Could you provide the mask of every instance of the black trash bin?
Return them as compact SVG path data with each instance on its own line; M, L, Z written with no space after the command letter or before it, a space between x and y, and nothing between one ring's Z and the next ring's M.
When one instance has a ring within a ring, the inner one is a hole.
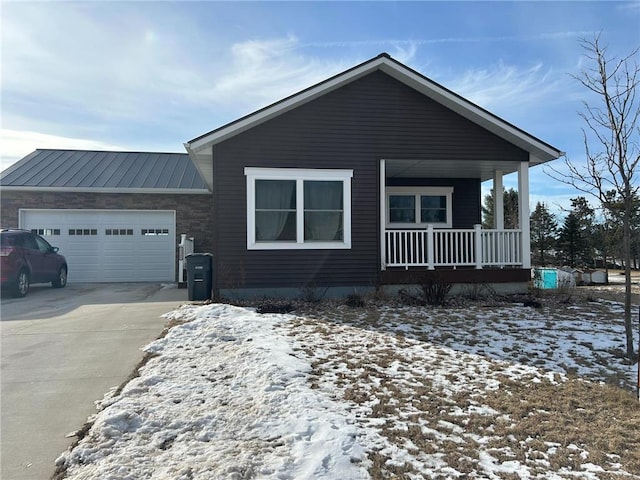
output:
M212 255L209 253L194 253L186 256L187 276L188 300L207 300L212 298Z

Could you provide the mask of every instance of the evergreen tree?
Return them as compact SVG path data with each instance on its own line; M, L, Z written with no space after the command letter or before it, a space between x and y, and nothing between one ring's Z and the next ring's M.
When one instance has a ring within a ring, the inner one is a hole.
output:
M531 240L531 244L534 264L538 264L542 266L546 266L549 255L549 250L552 249L556 242L556 235L558 228L555 216L548 209L544 203L538 202L530 218Z
M558 240L558 245L560 250L562 263L574 268L578 263L579 253L582 249L583 240L580 231L579 222L575 214L571 211L567 216L561 229Z
M594 237L595 231L595 212L588 202L585 197L582 196L571 199L572 205L572 210L575 214L578 221L582 239L582 249L579 253L580 257L579 260L582 265L593 265L595 254L595 241Z
M564 222L559 235L558 244L563 262L572 267L593 263L594 210L589 205L584 197L571 198L572 207Z
M508 190L503 189L504 225L505 229L519 229L518 212L518 193L512 187ZM483 219L482 223L482 227L486 229L494 229L494 189L491 189L490 193L485 196L482 208L482 215Z

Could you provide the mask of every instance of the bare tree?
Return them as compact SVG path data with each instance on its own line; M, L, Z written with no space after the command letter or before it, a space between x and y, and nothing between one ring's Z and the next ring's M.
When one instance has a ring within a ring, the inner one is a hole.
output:
M623 255L625 270L625 300L624 317L626 336L626 352L629 359L635 359L631 313L631 226L635 197L638 193L640 184L635 176L640 159L640 107L637 95L640 82L640 69L637 58L640 46L623 58L608 57L606 46L602 46L599 33L593 40L582 39L581 43L588 63L579 74L573 76L595 100L583 101L584 111L580 113L585 125L582 130L586 154L586 165L575 164L565 157L565 164L569 174L550 166L552 177L596 197L603 209L622 216ZM615 205L610 199L616 199Z

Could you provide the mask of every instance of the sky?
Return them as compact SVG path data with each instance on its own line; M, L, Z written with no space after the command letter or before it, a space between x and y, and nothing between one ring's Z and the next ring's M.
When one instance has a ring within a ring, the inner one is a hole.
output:
M585 159L579 112L588 95L573 77L587 65L580 42L599 33L611 56L623 57L640 44L640 0L629 1L573 2L140 2L55 2L3 1L0 5L1 28L0 151L2 170L37 148L99 149L137 151L184 152L183 143L371 58L383 52L568 154L568 159L579 164ZM553 211L567 206L579 192L549 177L542 166L530 170L531 205L543 200ZM505 178L505 187L516 187L515 174Z

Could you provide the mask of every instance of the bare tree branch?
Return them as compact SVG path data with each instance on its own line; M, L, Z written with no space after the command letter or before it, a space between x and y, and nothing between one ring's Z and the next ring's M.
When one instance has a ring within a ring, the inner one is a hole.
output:
M636 47L627 55L618 59L608 56L607 47L601 44L599 33L592 40L583 38L580 42L589 65L573 78L597 99L596 103L583 101L584 111L579 113L585 124L582 131L586 157L586 165L578 165L565 156L564 161L568 174L552 166L545 170L551 177L596 198L603 210L614 213L622 219L623 241L623 252L625 267L625 311L624 315L627 353L628 358L635 358L631 320L631 283L630 279L631 241L631 225L633 202L640 190L640 183L635 180L635 173L640 161L640 107L637 95L640 84L640 67L637 60L640 46Z

